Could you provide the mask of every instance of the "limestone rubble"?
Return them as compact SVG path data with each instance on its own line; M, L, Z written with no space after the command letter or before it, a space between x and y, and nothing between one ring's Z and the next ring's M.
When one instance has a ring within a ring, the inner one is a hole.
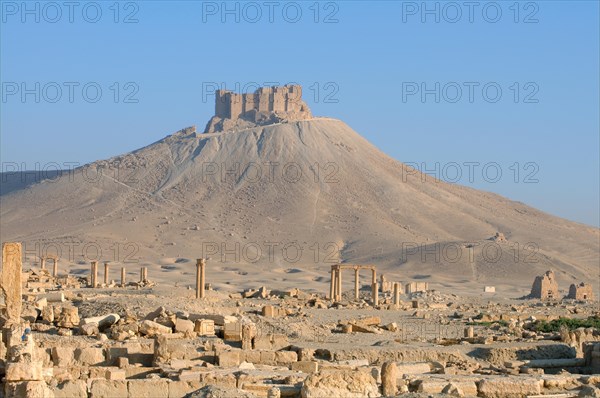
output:
M263 287L250 291L228 294L206 288L204 274L196 286L202 293L152 283L147 272L140 275L140 281L123 284L89 282L96 277L92 266L89 277L54 276L46 269L28 269L21 273L20 257L12 252L17 246L4 244L2 286L4 298L1 321L0 364L4 397L271 397L374 397L403 395L428 396L524 397L541 395L596 396L600 387L600 331L594 327L544 332L537 325L564 317L598 320L597 301L547 298L543 299L465 298L415 286L400 292L400 283L384 279L349 292L341 290L341 269L352 266L331 268L335 278L328 296L319 292L277 291ZM371 278L376 281L373 266Z

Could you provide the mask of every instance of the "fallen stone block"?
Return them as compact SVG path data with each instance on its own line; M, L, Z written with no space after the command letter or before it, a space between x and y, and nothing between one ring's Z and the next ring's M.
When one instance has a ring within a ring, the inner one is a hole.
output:
M65 301L65 297L63 292L52 292L39 296L39 298L44 298L49 302L63 302Z
M125 380L126 378L126 371L123 369L110 369L105 371L105 378L108 380Z
M477 396L478 392L477 385L474 381L440 380L434 379L425 379L427 380L422 380L418 387L418 392L433 394L440 394L453 389L454 387L461 391L463 395L461 396Z
M65 328L73 328L79 325L80 319L78 313L78 307L63 307L59 316L57 320L57 326Z
M168 384L168 398L181 398L186 396L186 395L199 389L203 386L199 381L195 380L196 381L170 381Z
M52 393L52 397L57 398L88 398L87 385L86 381L82 380L69 380L64 382L60 383L55 386L50 385L50 389Z
M215 324L214 320L208 319L199 319L195 321L194 331L200 336L211 336L215 335Z
M381 324L381 318L376 316L372 316L372 317L363 318L350 322L354 325L367 326L376 326Z
M230 341L235 342L242 341L242 326L241 322L237 321L235 322L231 322L225 323L224 328L224 341Z
M294 351L276 351L275 354L275 361L277 365L289 365L295 362L297 362L297 353Z
M42 368L43 370L42 362L37 361L35 362L7 362L5 369L6 374L5 377L7 382L32 381L43 381L43 375Z
M51 358L54 365L58 367L67 367L72 365L75 359L75 348L67 346L62 346L60 347L52 347L51 352Z
M195 321L195 320L204 319L211 320L215 323L213 324L220 326L224 326L226 322L227 323L231 322L235 322L239 319L234 316L228 316L213 314L193 314L191 315L190 315L189 319Z
M143 380L129 380L127 383L129 397L133 398L136 397L168 397L169 392L168 383L167 379L147 379Z
M268 350L272 349L272 345L270 336L266 335L261 336L257 337L254 340L254 349L259 350Z
M176 332L185 333L189 333L194 332L195 325L193 321L177 318L175 322L175 330Z
M341 397L352 398L363 398L380 397L380 394L376 379L370 373L351 371L335 370L337 371L323 371L311 374L307 377L302 386L301 393L303 398Z
M318 372L319 367L319 363L316 361L296 361L298 362L293 362L291 365L291 370L294 371L306 373L313 373Z
M4 387L5 398L53 398L52 392L44 381L24 381L22 382L7 382Z
M118 356L116 365L120 368L122 369L123 368L129 367L129 358L125 357L119 357Z
M154 336L168 334L172 334L172 328L165 326L153 321L148 320L144 320L140 325L139 331L143 334L149 336Z
M183 381L187 382L192 381L200 381L202 371L196 370L181 370L180 374L178 376L179 381Z
M540 395L542 389L543 381L529 378L517 377L499 377L495 378L487 378L482 380L479 384L478 388L480 397L487 398L520 398L529 395Z
M259 363L267 365L275 365L276 363L276 354L274 351L270 351L266 350L267 351L260 351L260 359Z
M240 355L240 351L223 351L218 356L218 360L219 366L224 367L235 367L239 366L241 362Z
M352 328L352 332L367 333L380 334L384 333L379 329L371 326L365 326L356 324L352 324L351 326Z
M81 326L80 325L80 330L83 335L89 336L93 336L97 335L101 332L97 323L89 323Z
M105 380L100 379L96 380L92 380L91 382L89 398L105 398L124 397L128 397L128 385L126 380Z
M88 365L86 366L95 365L101 365L105 363L105 357L103 348L91 347L86 348L79 348L75 350L75 359L83 365Z
M430 364L426 362L420 363L397 363L398 370L397 371L399 375L411 375L426 374L431 372L431 368Z
M107 314L107 315L85 318L81 321L81 325L96 324L99 330L103 330L111 326L116 323L120 320L120 316L117 314Z

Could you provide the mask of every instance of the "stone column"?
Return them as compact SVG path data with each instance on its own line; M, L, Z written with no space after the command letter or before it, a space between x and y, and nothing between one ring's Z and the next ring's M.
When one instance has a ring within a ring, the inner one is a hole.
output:
M355 300L358 300L359 298L359 268L355 268L354 270L355 274Z
M98 269L97 265L97 261L92 261L91 264L91 272L90 283L92 288L96 288L97 286Z
M329 297L333 302L335 299L335 275L335 266L331 266L331 270L330 293Z
M205 298L205 259L198 259L196 264L197 268L196 283L196 299Z
M58 258L53 258L53 276L56 277L58 276Z
M372 284L376 283L377 281L376 269L373 266L372 271Z
M380 277L380 285L381 291L382 293L386 292L386 279L385 275L381 274Z
M373 306L378 306L378 291L379 287L377 282L374 282L372 285L372 302Z
M382 383L382 392L384 396L388 397L397 396L397 372L398 374L397 364L394 362L385 362L382 367L381 375Z
M2 255L3 265L0 282L1 290L4 292L7 317L8 317L7 324L18 324L20 320L22 304L22 286L21 282L22 272L22 247L21 243L13 242L7 242L2 245Z
M337 275L338 293L338 300L341 301L342 299L342 269L340 268L339 267L337 271Z
M399 308L400 302L400 283L396 282L394 282L393 287L394 300L394 304L395 308Z
M140 282L142 283L148 281L148 276L147 267L141 267L140 272Z
M45 269L46 267L46 258L44 257L40 257L41 263L41 269Z
M107 285L109 284L109 263L110 262L106 261L104 263L104 284Z
M125 287L126 281L126 269L125 267L121 267L121 286L124 287Z

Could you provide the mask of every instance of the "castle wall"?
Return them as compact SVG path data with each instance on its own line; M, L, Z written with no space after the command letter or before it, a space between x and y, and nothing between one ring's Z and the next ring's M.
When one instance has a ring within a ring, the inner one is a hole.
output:
M275 87L273 91L272 98L272 111L281 113L287 111L286 106L286 94L285 88Z
M287 86L288 91L286 98L286 112L301 112L302 94L302 90L301 86L297 85Z
M242 106L243 100L242 95L240 94L231 93L230 110L230 118L235 120L236 119L242 114Z
M291 86L277 87L261 87L253 93L238 94L225 90L217 90L215 96L215 116L226 119L231 119L235 120L244 114L251 111L255 111L267 113L273 112L282 113L303 111L302 106L302 90L300 86L296 85Z
M265 87L261 87L258 91L258 99L257 110L260 112L264 112L266 113L271 111L270 100L272 90L269 88Z
M231 118L230 107L230 101L231 101L229 97L231 93L224 90L217 90L215 94L215 115L222 118Z

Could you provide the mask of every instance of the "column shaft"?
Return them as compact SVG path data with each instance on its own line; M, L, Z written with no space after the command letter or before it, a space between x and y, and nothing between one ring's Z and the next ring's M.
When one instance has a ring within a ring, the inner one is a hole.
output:
M372 302L373 306L378 306L378 283L376 282L372 284Z
M398 282L394 282L394 304L396 308L399 308L400 300L400 285Z
M337 271L338 273L337 279L338 285L338 300L342 301L342 269L340 268L339 267Z
M357 267L355 270L355 300L358 300L359 298L359 270Z
M109 284L109 264L110 263L106 262L104 264L104 284L107 285Z
M332 265L330 274L331 272L330 290L329 299L333 301L335 299L334 294L335 296L335 269Z
M97 263L96 261L92 261L91 264L91 274L90 281L92 289L97 287Z
M201 259L200 270L200 298L204 298L205 296L205 283L206 285L205 276L205 268L206 264L204 259Z

